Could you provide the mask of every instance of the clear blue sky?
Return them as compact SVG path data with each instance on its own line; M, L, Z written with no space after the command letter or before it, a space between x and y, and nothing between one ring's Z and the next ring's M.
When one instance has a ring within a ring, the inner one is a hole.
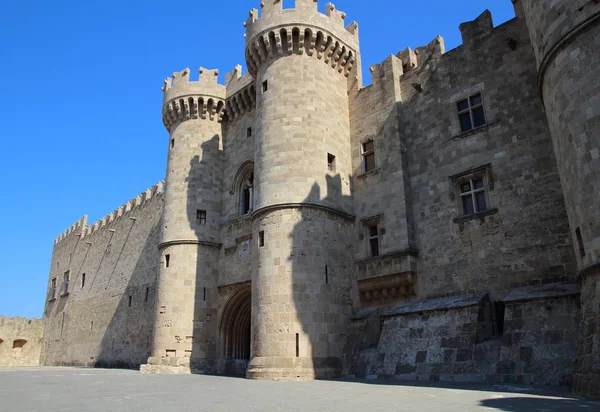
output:
M153 0L88 1L76 0L19 0L3 2L0 18L0 116L2 131L1 173L5 180L0 205L2 232L0 239L0 315L38 317L42 315L45 293L54 238L84 214L89 216L88 223L98 220L164 177L168 136L161 123L162 81L173 72L189 67L196 73L199 66L220 69L220 79L237 64L244 64L244 22L250 9L258 6L261 0L248 0L169 2ZM438 34L445 38L447 51L460 44L459 23L473 19L487 8L492 11L496 26L515 16L510 0L409 1L395 0L335 0L336 6L347 13L347 24L355 19L359 23L365 84L370 82L368 67L405 48L426 45ZM319 7L323 11L326 0L320 0Z

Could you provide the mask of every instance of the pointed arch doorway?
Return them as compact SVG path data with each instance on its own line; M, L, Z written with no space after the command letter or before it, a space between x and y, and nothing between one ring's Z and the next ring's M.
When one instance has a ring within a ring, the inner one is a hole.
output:
M220 326L221 356L227 361L225 373L230 374L238 375L244 372L250 359L251 351L251 288L249 284L241 287L234 291L225 306Z

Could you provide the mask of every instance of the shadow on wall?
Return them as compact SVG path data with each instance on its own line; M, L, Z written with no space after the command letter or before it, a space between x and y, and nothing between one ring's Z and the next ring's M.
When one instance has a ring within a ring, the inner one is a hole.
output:
M288 259L291 274L289 278L292 284L293 304L291 319L299 323L300 330L295 331L295 357L302 358L300 362L303 368L314 368L316 378L334 378L340 376L342 367L342 352L346 341L347 325L352 306L351 293L353 275L355 223L352 216L325 209L310 207L304 207L299 210L291 208L284 219L297 220L289 235L291 248ZM338 174L326 176L326 193L321 193L321 188L315 183L302 203L307 204L338 205L340 212L347 199L342 193L342 177Z
M195 271L192 275L191 283L194 290L189 295L194 297L192 302L186 302L185 305L193 305L193 320L192 346L189 352L191 372L207 373L212 374L218 372L213 360L217 358L217 329L218 325L216 301L220 251L220 223L223 162L223 154L219 135L215 135L201 145L201 154L194 156L190 163L190 170L186 180L187 185L186 208L189 225L194 231L195 239L213 244L198 244ZM205 215L199 216L199 210L206 211Z
M158 240L160 235L160 220L152 228L126 285L121 291L118 304L101 340L97 358L93 367L102 368L119 368L138 369L141 364L145 363L150 355L151 343L155 314L156 283L158 272L159 259L157 249ZM127 259L129 242L135 225L143 223L130 219L130 226L129 231L121 248L117 263L110 273L102 273L108 277L105 291L109 290L111 280L118 282L115 278L123 275L119 272L119 264L122 259ZM90 333L93 338L95 333L94 324L90 323Z

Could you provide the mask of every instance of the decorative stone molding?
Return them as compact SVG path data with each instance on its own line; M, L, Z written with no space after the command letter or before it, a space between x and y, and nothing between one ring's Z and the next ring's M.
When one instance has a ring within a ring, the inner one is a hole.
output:
M348 45L331 33L321 28L305 25L285 25L273 28L256 36L247 42L246 53L246 59L249 72L255 77L260 66L270 59L294 54L315 57L339 72L349 77L356 61L356 52Z

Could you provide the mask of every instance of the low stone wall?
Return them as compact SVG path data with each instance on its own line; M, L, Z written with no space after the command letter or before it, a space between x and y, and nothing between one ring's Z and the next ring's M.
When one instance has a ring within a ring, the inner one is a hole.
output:
M39 366L43 335L43 323L41 319L33 319L0 317L0 366L6 366L10 367L21 366Z
M436 299L399 306L384 315L384 323L378 347L361 351L357 366L350 368L350 376L388 378L407 380L422 380L489 383L514 383L548 385L570 385L572 381L580 317L579 286L575 284L556 284L516 289L498 296L483 294Z
M582 313L581 331L579 336L578 353L574 381L574 390L579 394L595 398L600 399L600 267L589 273L585 273L581 280L582 288L582 295L581 299Z

